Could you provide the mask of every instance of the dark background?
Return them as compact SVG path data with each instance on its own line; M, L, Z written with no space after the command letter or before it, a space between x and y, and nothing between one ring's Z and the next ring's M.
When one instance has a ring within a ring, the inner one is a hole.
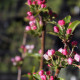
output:
M23 37L23 32L25 27L28 23L24 21L24 17L26 17L26 14L29 9L25 4L25 2L28 0L0 0L0 80L16 80L17 74L17 69L14 67L13 67L11 62L10 61L11 57L14 57L16 55L20 55L19 49L22 43ZM48 1L47 5L52 8L53 12L56 12L57 14L56 22L57 21L60 19L63 19L65 16L70 15L71 15L72 18L71 21L78 20L80 20L80 0L48 0ZM51 48L55 48L53 49L57 50L61 47L62 47L63 44L62 44L60 39L57 37L49 35L46 35L46 50ZM36 66L37 67L36 70L37 70L39 66L39 62L37 58L33 58L27 57L24 61L24 63L22 69L23 73L22 74L29 72L31 72L32 66ZM62 73L60 73L60 76L64 77L65 78L67 79L65 80L71 80L70 77L75 75L78 78L75 80L80 80L80 73L78 69L79 68L75 68L69 67L65 69L62 69ZM27 44L34 44L35 46L35 48L33 52L38 52L38 51L40 48L40 41L38 37L36 38L30 35L28 35L27 40ZM78 48L76 48L76 50L79 54L80 52L80 24L76 29L74 33L74 35L72 39L73 40L77 40L78 42ZM48 30L53 31L53 25L48 25L47 28L47 32ZM22 78L22 80L27 80L24 78Z

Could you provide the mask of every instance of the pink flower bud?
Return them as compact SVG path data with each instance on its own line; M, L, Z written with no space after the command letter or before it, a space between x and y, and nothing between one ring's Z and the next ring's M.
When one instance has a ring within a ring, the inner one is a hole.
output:
M56 26L54 26L54 32L59 33L59 28Z
M53 76L50 76L50 80L54 80Z
M49 50L48 50L47 54L49 55L47 56L53 56L54 53L55 55L55 50L53 49Z
M27 1L28 5L32 5L32 4L31 0L29 0Z
M75 54L74 57L74 59L78 62L80 62L80 55L79 54Z
M32 74L37 74L35 72Z
M11 58L11 62L15 62L15 59L13 58Z
M29 24L31 26L35 26L35 21L30 21Z
M31 73L26 73L29 75L31 75Z
M50 60L51 58L46 54L43 55L43 56L46 60Z
M73 29L69 29L65 32L68 34L71 34L72 30Z
M42 70L38 72L40 73L39 74L40 76L44 74L44 71Z
M68 58L67 60L68 64L72 65L71 64L73 63L73 59L72 58Z
M47 71L46 74L49 75L50 75L50 71Z
M41 8L46 8L46 5L45 4L41 4Z
M15 56L15 61L19 62L20 61L23 59L19 56Z
M60 20L59 19L58 24L61 26L65 25L65 21L64 20Z
M36 1L32 1L34 2L31 4L36 5Z
M63 49L62 52L63 55L67 55L68 54L67 49Z
M35 19L35 17L34 16L30 16L29 20L32 21L36 20Z
M42 52L41 48L38 52L40 55Z
M71 46L75 46L79 43L77 41L73 41L71 44L73 45Z
M42 4L42 1L38 1L37 4L40 5Z
M72 22L70 22L69 25L70 26Z
M26 19L29 20L30 20L30 16L27 16Z
M34 45L32 45L31 44L30 49L34 49Z
M62 53L63 49L61 47L58 51Z
M26 45L26 47L25 45L26 49L30 49L30 45Z
M41 80L46 80L46 75L41 75Z
M33 26L32 29L32 30L36 30L37 28L37 26Z
M27 12L28 16L32 16L32 12L30 11Z
M22 44L20 48L24 49L26 47L23 45Z
M25 30L28 31L32 30L31 29L31 27L30 26L26 26Z

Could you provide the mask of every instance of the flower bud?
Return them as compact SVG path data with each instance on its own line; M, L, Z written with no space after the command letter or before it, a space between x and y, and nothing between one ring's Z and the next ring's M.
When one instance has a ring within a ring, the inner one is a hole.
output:
M68 64L72 65L71 64L73 63L73 59L72 58L68 58L67 60Z
M50 80L54 80L53 76L50 76Z
M58 51L62 53L63 49L61 47Z
M71 44L73 45L71 46L75 46L79 43L77 41L73 41Z
M62 52L63 55L67 55L68 54L67 49L63 49Z
M50 60L51 58L46 54L43 55L43 56L46 60Z
M40 55L42 52L41 48L38 52Z
M37 4L40 5L42 4L42 1L38 1Z
M48 50L47 54L49 55L47 56L53 56L54 53L55 55L55 50L53 49L49 50Z
M79 54L75 54L74 57L74 59L78 62L80 62L80 55Z
M49 75L50 75L50 71L47 71L46 74Z
M38 72L40 73L39 74L40 76L44 74L44 71L42 70Z
M61 26L65 25L65 21L64 20L60 20L59 19L58 24Z
M71 34L72 30L73 29L69 29L65 32L68 34Z
M28 31L32 30L31 29L31 27L30 26L26 26L25 30Z
M46 80L46 75L41 75L41 80Z
M19 56L15 56L15 61L19 62L20 61L23 59Z
M36 1L33 1L32 4L35 5L36 5Z
M41 8L46 8L46 5L45 4L41 4Z
M59 28L56 26L54 26L54 32L59 33Z
M31 0L29 0L27 1L28 5L32 5L32 4Z
M37 26L33 26L32 29L32 30L36 30L37 28Z
M32 21L36 20L35 19L35 17L34 16L30 16L29 20Z
M30 21L29 24L31 26L35 26L35 21Z
M15 58L11 58L11 62L15 62Z
M27 12L28 16L32 16L32 12L30 11Z

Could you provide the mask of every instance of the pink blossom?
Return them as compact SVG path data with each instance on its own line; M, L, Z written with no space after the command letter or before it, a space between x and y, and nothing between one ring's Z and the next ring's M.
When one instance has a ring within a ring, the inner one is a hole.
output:
M80 55L79 54L75 54L74 57L74 59L78 62L80 62Z
M31 44L30 49L34 49L34 45L32 45Z
M38 1L37 4L40 5L42 4L42 1Z
M50 80L54 80L53 76L50 76Z
M20 48L24 49L26 47L23 45L22 44Z
M43 55L43 56L46 60L50 60L51 58L46 54Z
M72 65L71 64L73 63L73 59L72 58L68 58L67 60L68 64Z
M46 80L46 75L41 75L41 80Z
M46 5L45 4L41 4L41 8L46 8Z
M20 61L23 59L19 56L15 56L15 61L19 62Z
M35 72L32 74L37 74Z
M33 1L32 4L35 5L36 5L36 1Z
M36 20L34 19L36 18L32 15L33 16L30 16L29 20L32 21Z
M30 26L26 26L25 30L28 31L32 30L31 29L31 27Z
M35 26L35 21L30 21L29 24L31 26Z
M32 4L31 0L29 0L27 1L28 5L32 5Z
M44 74L44 71L42 70L38 72L40 73L39 74L40 76Z
M11 58L11 62L15 62L15 58Z
M30 11L27 12L28 16L32 16L32 12Z
M61 26L65 25L65 21L64 20L60 20L59 19L58 24Z
M73 41L71 44L73 45L71 46L75 46L79 43L77 41Z
M62 52L63 55L67 55L68 54L67 49L63 49Z
M47 71L46 74L49 75L50 75L50 71Z
M73 29L69 29L65 32L68 34L71 34L72 30Z
M63 49L61 47L58 51L62 53Z
M36 30L37 28L37 26L33 26L32 29L32 30Z
M41 48L38 52L40 55L42 52Z
M26 73L29 75L31 75L31 73Z
M47 54L49 55L47 56L53 56L54 53L55 55L55 50L53 49L49 50L48 50Z
M54 26L54 32L59 33L59 28L56 26Z

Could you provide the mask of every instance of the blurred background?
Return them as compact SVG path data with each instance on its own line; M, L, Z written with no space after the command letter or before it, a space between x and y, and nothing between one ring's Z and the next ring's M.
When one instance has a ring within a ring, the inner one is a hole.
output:
M26 14L29 9L25 4L25 2L28 0L0 0L0 80L16 80L17 78L17 71L16 67L13 67L11 62L10 61L11 57L14 57L16 55L20 55L19 49L22 43L24 31L25 26L29 23L24 22L24 17L26 17ZM57 13L57 16L56 21L60 20L58 19L63 19L65 16L70 15L71 15L72 18L71 21L78 20L80 20L80 0L52 0L48 0L47 6L51 7L53 11L53 12ZM78 68L73 68L69 66L65 69L62 69L60 75L58 75L68 80L80 80L80 70L79 72ZM57 37L49 35L46 35L46 50L48 49L55 48L53 49L58 50L64 44L62 44L60 39ZM32 67L34 66L38 67L35 69L37 70L39 66L39 62L37 58L26 57L24 61L24 63L22 69L23 73L22 74L26 73L31 72ZM35 47L33 51L34 52L38 52L38 49L39 51L41 45L38 37L35 38L34 36L28 35L27 40L27 46L29 43L29 45L33 44ZM79 44L78 43L78 47L75 49L79 54L80 52L80 24L76 29L75 33L74 31L74 37L73 35L72 41L75 40L77 40ZM47 27L47 31L53 31L53 25L49 25L48 23ZM26 78L22 78L22 80L27 80Z

